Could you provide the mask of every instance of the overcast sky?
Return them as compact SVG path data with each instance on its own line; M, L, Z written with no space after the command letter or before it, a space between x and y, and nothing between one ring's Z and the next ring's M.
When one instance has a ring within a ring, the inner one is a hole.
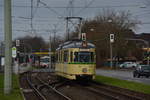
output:
M67 9L67 7L70 7L69 2L70 0L40 0L46 4L46 5L36 2L39 0L33 0L33 6L34 4L33 11L33 17L34 15L33 22L33 26L35 30L36 31L32 32L39 36L45 37L43 38L48 39L49 33L53 33L52 32L56 25L57 34L63 36L65 31L65 22L64 17L68 16L70 11L72 10L72 15L75 16L83 17L84 19L89 18L91 18L95 16L104 9L113 9L117 12L122 11L128 11L132 13L133 19L136 18L144 24L139 25L139 27L136 31L137 34L144 32L146 33L150 33L150 0L72 0L74 9ZM13 38L17 38L18 37L27 35L31 35L31 29L30 22L31 24L31 22L29 18L31 18L31 0L12 0L12 12L13 32ZM4 35L4 29L3 24L4 18L4 0L0 0L0 39L2 42ZM44 7L48 6L50 8L49 9Z

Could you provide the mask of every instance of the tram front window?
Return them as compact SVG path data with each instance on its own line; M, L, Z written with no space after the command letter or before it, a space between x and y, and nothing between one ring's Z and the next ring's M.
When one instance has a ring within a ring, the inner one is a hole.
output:
M75 52L75 57L74 62L93 62L94 61L93 57L93 55L94 57L93 52Z

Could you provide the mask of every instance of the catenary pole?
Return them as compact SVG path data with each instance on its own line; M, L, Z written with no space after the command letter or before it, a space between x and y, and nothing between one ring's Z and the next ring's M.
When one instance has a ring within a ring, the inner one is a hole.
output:
M11 14L11 0L4 0L4 22L5 38L5 62L4 77L4 93L7 94L11 93L12 87L12 29Z
M112 47L112 43L110 41L110 61L111 59L110 64L111 69L113 66L113 56Z
M49 58L50 56L49 61L49 69L52 69L51 56L51 34L50 32L49 43Z

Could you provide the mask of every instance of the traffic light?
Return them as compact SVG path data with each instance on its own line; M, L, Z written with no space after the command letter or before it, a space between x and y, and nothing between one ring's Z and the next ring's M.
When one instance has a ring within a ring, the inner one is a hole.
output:
M16 45L17 47L20 46L20 40L16 40Z
M86 41L86 33L82 33L81 37L82 41Z
M110 34L110 42L113 43L114 41L114 34Z

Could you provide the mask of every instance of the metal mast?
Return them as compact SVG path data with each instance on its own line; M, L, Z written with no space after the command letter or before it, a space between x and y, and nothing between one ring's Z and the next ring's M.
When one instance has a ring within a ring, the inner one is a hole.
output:
M4 25L5 29L4 27L5 33L5 63L4 78L4 92L5 94L9 94L11 92L12 88L12 27L11 12L11 0L4 0L4 22L5 20L4 24L5 23Z
M31 32L32 36L34 36L33 23L33 0L31 0L31 23L30 24L31 28Z
M69 3L69 8L68 6L69 10L69 17L75 16L73 15L74 11L74 0L70 0Z

